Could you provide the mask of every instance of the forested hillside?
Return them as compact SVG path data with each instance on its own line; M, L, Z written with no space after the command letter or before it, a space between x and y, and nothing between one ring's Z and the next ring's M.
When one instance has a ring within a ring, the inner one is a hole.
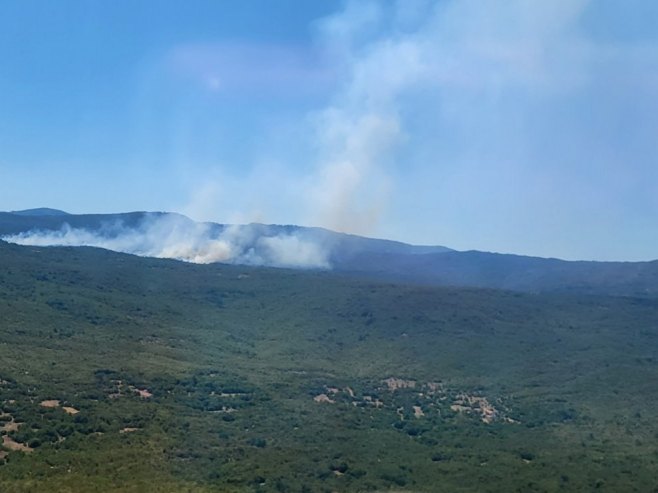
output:
M525 294L491 290L418 287L353 279L330 273L185 263L136 257L90 248L32 248L0 243L0 397L4 448L0 477L2 491L384 491L589 491L599 487L614 491L651 491L658 471L657 424L658 301L647 299Z

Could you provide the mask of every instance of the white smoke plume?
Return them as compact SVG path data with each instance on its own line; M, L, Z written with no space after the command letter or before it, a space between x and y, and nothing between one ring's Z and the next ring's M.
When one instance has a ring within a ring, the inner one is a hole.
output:
M556 0L549 2L507 0L346 0L342 9L314 24L315 42L309 52L317 62L318 73L332 74L324 88L331 89L318 105L293 124L285 118L268 130L272 136L252 146L257 149L248 173L233 174L223 162L213 176L192 169L191 205L182 209L192 216L215 219L218 212L244 214L253 209L266 216L263 220L311 225L354 234L390 236L406 229L426 229L427 223L417 211L417 201L425 202L420 209L437 211L443 216L428 228L442 230L446 218L452 218L452 203L460 202L459 210L490 211L485 192L470 194L473 185L488 193L492 183L511 191L500 194L503 202L519 193L511 184L515 176L535 177L530 164L539 153L525 154L524 117L538 101L582 86L589 47L578 35L576 22L591 0ZM250 57L227 56L233 50L222 46L186 47L176 52L174 58L205 73L241 74L251 71L241 65ZM295 92L309 84L309 74L285 79ZM293 74L298 64L280 59L277 64L288 65ZM267 87L267 77L252 78ZM467 173L466 185L459 179Z
M487 115L487 103L506 91L557 91L580 83L579 63L586 48L572 34L573 24L589 2L585 0L557 0L549 2L522 0L481 2L477 1L400 0L393 2L374 0L347 0L344 9L319 24L322 45L343 62L343 84L329 106L316 114L314 138L318 148L316 172L310 181L309 208L311 222L340 231L371 233L386 216L387 208L400 191L393 189L405 167L439 168L459 159L445 156L453 143L445 136L466 127L465 136L459 143L463 153L478 152L477 146L492 132L479 130L480 120ZM476 160L485 164L491 160L487 152L483 150Z
M329 254L330 250L321 240L301 231L283 232L275 227L256 225L232 225L224 227L210 223L196 223L183 216L172 214L146 214L139 224L133 227L124 225L121 221L103 224L99 229L74 228L66 224L59 230L33 230L1 238L14 244L37 246L83 246L96 247L140 256L175 259L188 262L203 264L218 262L236 264L279 267L323 269L330 268Z

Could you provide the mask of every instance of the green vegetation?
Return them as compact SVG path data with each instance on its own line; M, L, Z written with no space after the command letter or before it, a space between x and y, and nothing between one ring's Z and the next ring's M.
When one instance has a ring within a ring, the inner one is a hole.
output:
M29 248L0 243L0 427L5 445L0 457L0 490L4 492L51 491L329 492L336 491L655 491L658 461L658 299L519 294L505 291L419 287L372 282L322 273L216 265L204 266L141 258L92 249Z

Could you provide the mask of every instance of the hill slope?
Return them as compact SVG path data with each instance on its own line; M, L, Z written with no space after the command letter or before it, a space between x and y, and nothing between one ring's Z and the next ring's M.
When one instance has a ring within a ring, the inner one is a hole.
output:
M15 215L24 216L65 216L69 214L64 211L56 209L48 208L34 208L36 209L31 209L16 211L11 211L10 213Z
M357 280L328 273L220 265L197 265L125 255L98 249L21 247L0 242L0 398L7 464L0 466L2 491L365 491L370 490L435 491L438 483L448 491L499 491L590 490L604 486L614 491L651 490L658 470L654 436L658 431L658 387L653 376L658 368L658 304L656 300L523 294L501 291L407 286ZM32 453L11 449L33 447Z
M441 254L401 255L382 253L371 254L359 253L337 267L338 270L370 276L381 279L435 285L480 287L531 292L554 292L644 297L658 297L658 261L646 262L611 262L571 261L473 251L463 252L446 252Z
M461 286L495 288L532 292L563 292L642 297L658 297L658 262L577 262L473 251L459 252L440 246L415 246L393 241L374 239L338 233L319 228L255 224L232 226L210 223L197 223L180 214L136 212L120 214L93 214L87 215L41 214L36 210L19 213L0 213L0 237L19 235L17 242L24 241L26 232L57 232L51 235L27 234L29 240L35 240L36 244L85 244L145 255L184 258L195 260L310 268L329 268L346 274L385 280L443 286ZM218 240L227 251L215 256L207 254Z

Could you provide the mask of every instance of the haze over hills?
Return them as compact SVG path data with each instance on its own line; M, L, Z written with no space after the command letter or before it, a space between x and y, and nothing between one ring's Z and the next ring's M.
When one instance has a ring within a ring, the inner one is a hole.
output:
M164 212L134 212L114 214L87 214L75 215L62 212L42 214L43 208L24 211L0 213L0 236L8 241L22 244L72 246L94 246L144 256L170 258L198 263L224 262L237 264L308 268L338 268L345 262L361 253L374 253L400 255L412 255L447 252L451 249L441 246L416 246L394 241L374 239L334 232L321 228L313 228L290 225L268 225L262 224L232 225L196 222L181 214Z
M0 213L0 236L7 241L26 245L94 246L136 255L176 259L200 263L222 262L235 264L314 269L332 269L337 272L382 280L437 285L494 288L534 292L547 292L551 291L645 297L658 296L658 262L614 262L572 261L475 251L459 252L444 246L420 246L335 232L320 228L260 224L232 225L196 222L180 214L164 212L133 212L117 214L71 214L53 209L43 208Z

